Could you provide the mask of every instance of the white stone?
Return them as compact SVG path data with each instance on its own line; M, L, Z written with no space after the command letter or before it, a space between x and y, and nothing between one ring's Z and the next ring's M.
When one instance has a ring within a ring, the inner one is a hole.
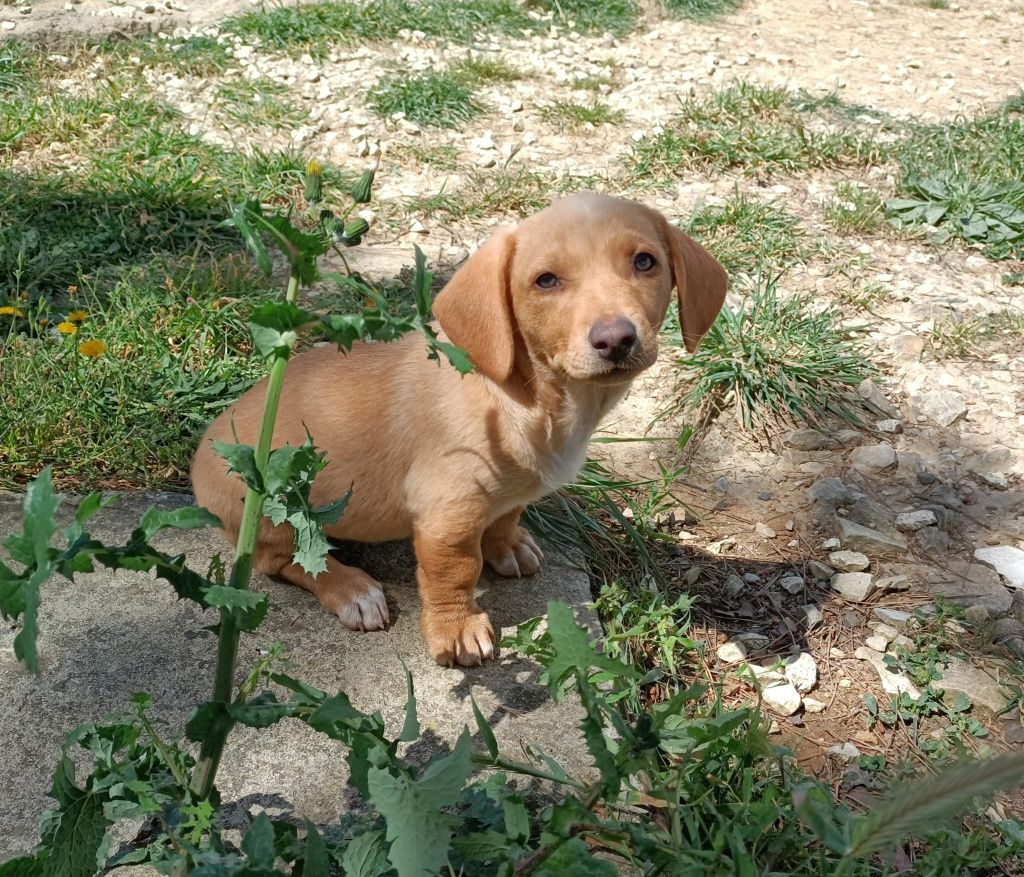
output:
M895 467L897 463L897 456L894 447L886 442L873 445L866 445L855 449L851 452L850 459L854 468L863 471L879 471Z
M824 550L838 549L841 545L839 540L835 538L830 538L822 541L821 548Z
M899 631L894 627L888 624L879 622L879 623L874 624L874 633L878 636L883 637L887 643L892 642L899 635Z
M851 742L844 742L846 743L833 745L826 750L826 755L834 759L844 763L849 763L858 759L861 754L858 748Z
M805 697L803 700L803 705L806 712L809 713L815 714L824 712L827 706L825 703L813 698Z
M774 539L777 535L776 531L769 526L762 522L757 522L755 525L755 533L765 539Z
M802 576L788 576L781 579L779 583L781 588L791 594L795 594L800 593L804 588L805 584Z
M786 716L792 715L801 707L801 697L794 685L787 681L773 681L764 686L761 693L764 703L776 713Z
M1012 587L1024 589L1024 550L1011 546L1005 545L976 549L974 553L975 558L996 570Z
M804 652L791 660L784 666L784 674L789 682L801 693L806 693L813 689L817 681L817 668L815 660L809 653Z
M872 614L874 618L899 630L906 630L914 616L911 613L886 607L873 607Z
M865 643L867 647L879 652L884 652L889 644L889 640L882 636L876 634L866 638Z
M832 552L829 556L829 564L836 570L840 572L860 572L868 569L870 562L868 557L864 554L860 552L847 550Z
M894 419L885 419L876 422L876 429L880 432L890 434L897 434L902 432L902 424L900 420Z
M928 526L932 526L938 523L937 518L934 512L926 509L898 514L895 520L896 528L902 532L915 532Z
M958 393L947 390L937 390L923 394L915 400L918 408L922 414L942 427L949 427L967 415L968 408L964 398Z
M742 642L728 642L717 648L716 652L718 659L724 663L735 663L746 660L747 656L747 652L745 647Z
M809 630L821 623L823 619L823 615L819 607L813 604L808 604L798 608L802 616L802 622L804 627Z
M874 590L871 574L862 572L837 573L831 580L831 587L839 593L847 600L854 602L863 602Z
M880 578L876 581L876 586L879 590L888 591L902 591L909 590L910 584L908 577L904 575L893 575Z

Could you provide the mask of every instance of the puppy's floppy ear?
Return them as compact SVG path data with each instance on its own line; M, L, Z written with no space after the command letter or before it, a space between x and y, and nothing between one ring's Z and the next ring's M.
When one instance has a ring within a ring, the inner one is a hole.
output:
M701 339L711 327L724 302L728 286L728 276L722 266L699 244L671 224L664 222L671 256L673 280L676 286L679 306L680 327L687 350L691 353L695 351Z
M508 379L513 370L515 351L515 337L510 292L510 266L515 244L512 230L505 230L497 233L460 267L434 300L433 312L450 341L467 352L477 371L500 384Z

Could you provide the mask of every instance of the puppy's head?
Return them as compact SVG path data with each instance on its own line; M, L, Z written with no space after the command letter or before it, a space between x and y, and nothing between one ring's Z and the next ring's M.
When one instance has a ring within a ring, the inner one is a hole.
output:
M727 287L726 271L698 244L668 223L660 214L639 204L586 192L556 203L512 230L498 232L464 264L434 300L434 313L451 342L467 351L479 372L500 383L509 379L518 367L526 374L531 369L554 380L606 384L627 382L656 361L659 330L675 287L678 295L681 326L686 347L692 352L711 325L723 303Z

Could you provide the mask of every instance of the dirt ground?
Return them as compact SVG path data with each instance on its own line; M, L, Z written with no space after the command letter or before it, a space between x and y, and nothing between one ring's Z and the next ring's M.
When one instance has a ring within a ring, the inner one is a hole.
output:
M783 738L795 745L804 764L820 772L841 771L825 750L852 741L862 754L891 754L908 748L896 729L866 729L863 694L887 698L872 661L857 658L878 608L912 610L943 596L986 611L975 611L975 671L1006 680L1005 665L989 659L1023 643L1024 597L973 557L978 548L1024 545L1024 351L1021 345L988 357L942 358L934 351L931 332L938 318L1024 309L1024 289L999 282L1009 267L954 243L942 249L896 236L840 239L824 218L824 205L838 182L858 182L865 172L850 170L771 177L695 174L671 188L652 191L648 202L676 221L737 192L784 207L800 217L809 236L830 237L839 248L791 269L786 287L831 302L849 273L884 290L868 316L880 390L894 407L901 432L827 438L816 448L784 434L771 447L749 437L724 415L685 462L689 471L673 486L680 510L670 529L682 548L679 576L699 557L715 573L700 612L711 668L738 694L750 690L725 663L714 664L717 646L739 634L755 632L768 639L768 654L811 653L819 678L810 695L823 710L778 717ZM387 220L376 228L360 264L384 274L408 262L415 243L442 269L456 265L506 214L455 223L389 209L389 204L456 189L473 175L505 164L580 178L614 192L623 157L638 137L655 131L686 96L706 94L736 79L828 95L898 118L932 122L989 111L1024 87L1024 4L997 0L930 9L916 3L752 0L727 17L707 23L649 19L646 27L624 37L574 35L563 29L541 39L502 39L473 49L530 74L521 80L482 88L485 115L457 131L427 132L403 119L375 119L362 101L382 64L397 58L416 71L465 55L465 50L417 38L332 52L317 62L238 46L228 78L264 76L294 87L309 109L308 122L293 132L266 131L262 143L297 147L353 170L378 146L385 157L375 206ZM0 7L8 35L67 39L157 31L195 33L254 5L243 0L122 4L48 1ZM809 560L826 562L839 517L887 518L921 508L940 509L938 535L908 536L908 547L891 555L869 553L873 577L906 575L907 590L878 590L866 603L848 603L808 571ZM630 475L650 475L659 461L670 465L680 420L650 423L674 388L668 353L604 427L605 434L667 439L646 444L603 445L601 450ZM625 114L625 123L565 132L532 112L552 99L590 100L573 82L599 73L611 77L600 98ZM161 74L150 79L155 94L178 108L210 140L238 145L235 132L212 122L213 83ZM409 158L409 146L451 144L459 154L457 169L444 172ZM1021 745L1020 716L1012 712L998 720L984 713L993 744ZM826 478L838 478L850 492L830 503L809 499L808 488ZM936 393L947 393L964 411L944 427L935 420ZM857 448L891 446L892 462L880 468L862 461ZM863 176L884 193L893 187L892 168L877 167ZM720 586L730 573L759 575L725 599ZM822 620L808 630L800 615L808 605L819 608ZM804 582L792 594L777 583L795 572Z

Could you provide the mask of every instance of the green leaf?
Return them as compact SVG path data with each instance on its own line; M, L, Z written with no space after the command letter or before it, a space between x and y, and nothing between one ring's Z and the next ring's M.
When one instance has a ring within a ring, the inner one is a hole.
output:
M272 867L275 855L274 836L274 830L273 825L266 813L260 813L252 822L241 843L241 849L251 865L262 867Z
M620 788L620 771L605 739L603 716L593 687L587 678L584 670L576 669L577 691L586 712L581 724L587 747L592 756L599 771L606 796L612 799L616 797Z
M625 680L639 678L639 672L633 668L599 653L583 628L577 625L569 607L562 601L551 601L548 605L548 627L553 653L547 664L549 691L554 699L561 700L564 695L563 683L578 670L585 674L593 667L609 670Z
M307 819L305 823L307 834L301 872L293 871L293 875L299 875L299 877L330 877L330 863L326 843L315 826Z
M223 585L213 585L204 590L204 602L210 607L220 609L234 620L240 630L247 631L255 630L262 622L268 610L268 602L265 594Z
M508 838L524 846L529 840L531 832L529 814L526 807L521 798L517 797L506 797L502 802L506 834Z
M276 301L263 303L255 309L250 316L248 325L257 351L264 357L275 355L287 355L293 348L298 339L298 329L320 319L316 314L299 308L295 305L284 301Z
M244 203L232 206L230 218L224 221L224 225L233 226L239 231L246 247L253 256L258 267L265 276L269 278L272 273L272 262L260 235L262 223L256 225L262 217L262 209L258 202L248 198Z
M94 793L78 788L74 781L74 765L65 755L58 763L49 795L58 801L59 806L55 818L47 823L42 839L42 847L47 850L42 873L45 877L92 877L97 871L97 856L109 824L104 812L103 799Z
M196 529L208 527L218 527L222 524L218 518L204 508L189 506L170 510L148 509L142 516L137 533L143 541L148 541L160 531L167 528L184 529Z
M249 727L260 728L268 727L284 718L294 716L300 705L292 703L280 703L272 691L266 690L243 704L230 703L226 705L227 712L236 721Z
M224 702L216 701L208 701L195 708L185 726L185 733L188 739L198 742L203 742L208 739L216 723L224 717L227 711L227 706Z
M219 441L213 441L213 450L227 462L229 472L238 474L247 485L258 492L263 492L263 479L255 462L255 449L250 445L228 443Z
M464 730L450 755L431 763L418 781L404 775L395 775L376 768L370 770L368 777L369 798L385 818L387 825L387 837L391 842L388 858L400 877L434 877L446 861L455 817L441 810L458 799L471 769L471 746L468 732Z
M435 341L434 346L447 358L449 362L460 374L464 375L473 371L474 366L468 354L462 349L448 342L439 341Z
M402 742L413 742L420 736L420 727L417 716L417 709L412 674L406 668L407 692L407 699L404 724L398 740Z
M473 712L480 735L492 759L497 758L499 753L498 745L493 731L482 714L475 700L471 694L470 699Z
M487 830L457 837L454 841L453 846L464 859L476 862L495 862L503 860L507 857L510 851L510 845L507 837L493 830Z
M539 877L617 877L617 871L609 861L597 858L591 853L584 842L576 837L563 844L533 873Z
M353 838L346 847L340 858L340 863L346 877L379 877L391 869L385 853L385 833L381 831L367 831Z
M814 835L829 849L838 854L843 855L850 849L850 844L845 832L834 822L832 803L828 790L815 783L794 789L793 798L797 813Z
M34 857L19 857L0 864L0 877L43 877L45 866L45 859Z

